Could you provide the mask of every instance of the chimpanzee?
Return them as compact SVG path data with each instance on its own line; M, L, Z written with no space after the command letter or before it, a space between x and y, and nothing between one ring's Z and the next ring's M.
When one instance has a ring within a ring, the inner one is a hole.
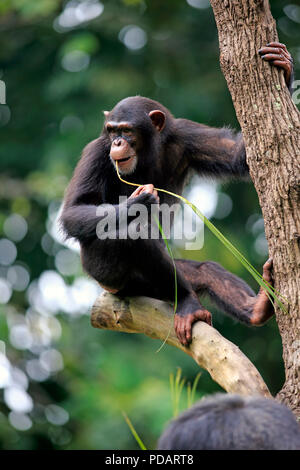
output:
M114 239L100 239L95 232L104 215L97 215L98 206L106 205L106 216L116 214L119 219L124 212L128 215L128 225L135 223L135 216L129 213L131 206L137 203L145 205L149 209L159 201L155 187L181 194L189 174L193 171L203 175L240 178L248 175L244 144L240 134L236 134L227 128L218 129L184 119L175 119L167 109L159 103L147 98L137 96L124 99L109 112L105 112L105 124L101 135L86 146L66 192L61 220L66 237L73 237L80 242L82 263L85 270L107 290L120 296L130 296L143 295L174 302L174 267L161 239L124 239L120 235ZM263 290L256 296L247 284L212 261L200 262L184 260L176 260L177 276L178 302L175 318L175 330L180 342L187 346L191 340L192 324L199 319L211 325L211 315L199 302L199 295L206 292L222 310L248 325L262 325L273 313L272 305ZM264 58L285 71L286 84L290 87L293 70L292 59L285 46L279 43L270 43L259 51ZM116 170L116 161L122 176L128 180L142 185L131 194L132 188L119 180ZM271 283L271 269L272 261L268 260L263 269L264 279ZM173 197L160 192L160 202L171 205L176 201ZM126 200L119 204L119 196L124 196Z
M202 399L193 406L179 415L177 419L173 419L158 441L157 449L162 450L300 450L300 427L291 411L285 406L272 399L260 397L247 397L236 395L218 393L213 396Z

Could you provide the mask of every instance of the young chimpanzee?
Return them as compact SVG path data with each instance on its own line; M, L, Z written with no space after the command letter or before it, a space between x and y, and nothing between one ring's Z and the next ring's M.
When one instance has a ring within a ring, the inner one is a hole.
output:
M105 203L106 217L116 215L119 221L124 214L128 215L128 226L136 221L130 209L133 204L143 204L150 210L152 205L159 202L154 186L181 194L190 171L195 171L202 175L239 178L248 175L244 144L240 134L236 135L227 128L218 129L183 119L175 119L165 107L153 100L137 96L125 99L118 103L112 111L105 112L106 120L101 136L86 146L66 193L61 219L63 227L68 237L73 237L80 242L82 263L85 270L107 290L122 296L143 295L174 302L174 268L161 239L126 239L119 234L115 239L98 237L96 231L98 224L105 217L96 210ZM185 260L177 260L178 305L175 320L176 335L184 346L191 341L192 324L199 319L211 325L211 314L199 303L198 295L208 293L212 300L223 310L246 324L261 325L273 314L272 306L263 290L256 296L247 284L214 262L197 262ZM271 43L259 51L263 58L285 70L286 85L290 86L293 70L292 59L283 44ZM116 171L116 160L121 174L132 182L144 184L134 191L126 184L119 180ZM271 260L264 265L264 278L271 283ZM174 204L175 199L161 192L160 203ZM119 196L125 196L125 201L119 204Z

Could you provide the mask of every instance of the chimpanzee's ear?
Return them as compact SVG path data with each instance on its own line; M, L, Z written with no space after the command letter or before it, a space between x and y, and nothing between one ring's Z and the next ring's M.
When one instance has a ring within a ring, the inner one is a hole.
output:
M166 119L165 113L159 110L154 110L149 113L149 117L151 118L153 124L159 132L162 131L165 125Z
M106 118L107 118L110 112L108 111L103 111L103 113L105 117Z

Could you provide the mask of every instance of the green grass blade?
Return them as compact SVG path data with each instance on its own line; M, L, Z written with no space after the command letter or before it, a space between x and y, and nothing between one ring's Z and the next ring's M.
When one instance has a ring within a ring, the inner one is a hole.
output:
M178 290L177 281L177 272L174 257L170 246L164 232L162 227L157 217L155 217L156 222L165 244L173 264L174 272L174 286L175 290L174 297L174 310L173 317L175 316L177 308L178 296L177 288ZM166 337L156 353L159 353L166 343L170 335L170 333L173 327L173 325L171 325L168 332Z
M192 383L188 382L187 387L187 408L190 408L191 407L193 402L192 401L192 395L191 384Z
M173 373L170 373L169 377L170 385L171 402L172 404L173 415L174 417L175 409L175 404L174 387L174 377Z
M191 392L191 404L193 404L195 400L195 395L197 386L202 373L200 371L196 376L194 380Z
M124 418L127 424L130 429L132 434L139 446L141 450L147 450L147 449L139 436L132 423L129 418L126 414L125 412L122 412Z

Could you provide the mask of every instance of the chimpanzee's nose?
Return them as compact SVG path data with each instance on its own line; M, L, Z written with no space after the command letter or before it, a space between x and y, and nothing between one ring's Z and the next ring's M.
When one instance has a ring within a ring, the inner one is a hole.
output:
M113 143L113 145L118 146L118 147L122 145L123 141L123 139L119 137L115 139Z
M130 147L129 143L124 139L121 137L117 137L112 143L110 151L110 155L112 159L116 160L120 160L129 157L130 153L132 153Z

